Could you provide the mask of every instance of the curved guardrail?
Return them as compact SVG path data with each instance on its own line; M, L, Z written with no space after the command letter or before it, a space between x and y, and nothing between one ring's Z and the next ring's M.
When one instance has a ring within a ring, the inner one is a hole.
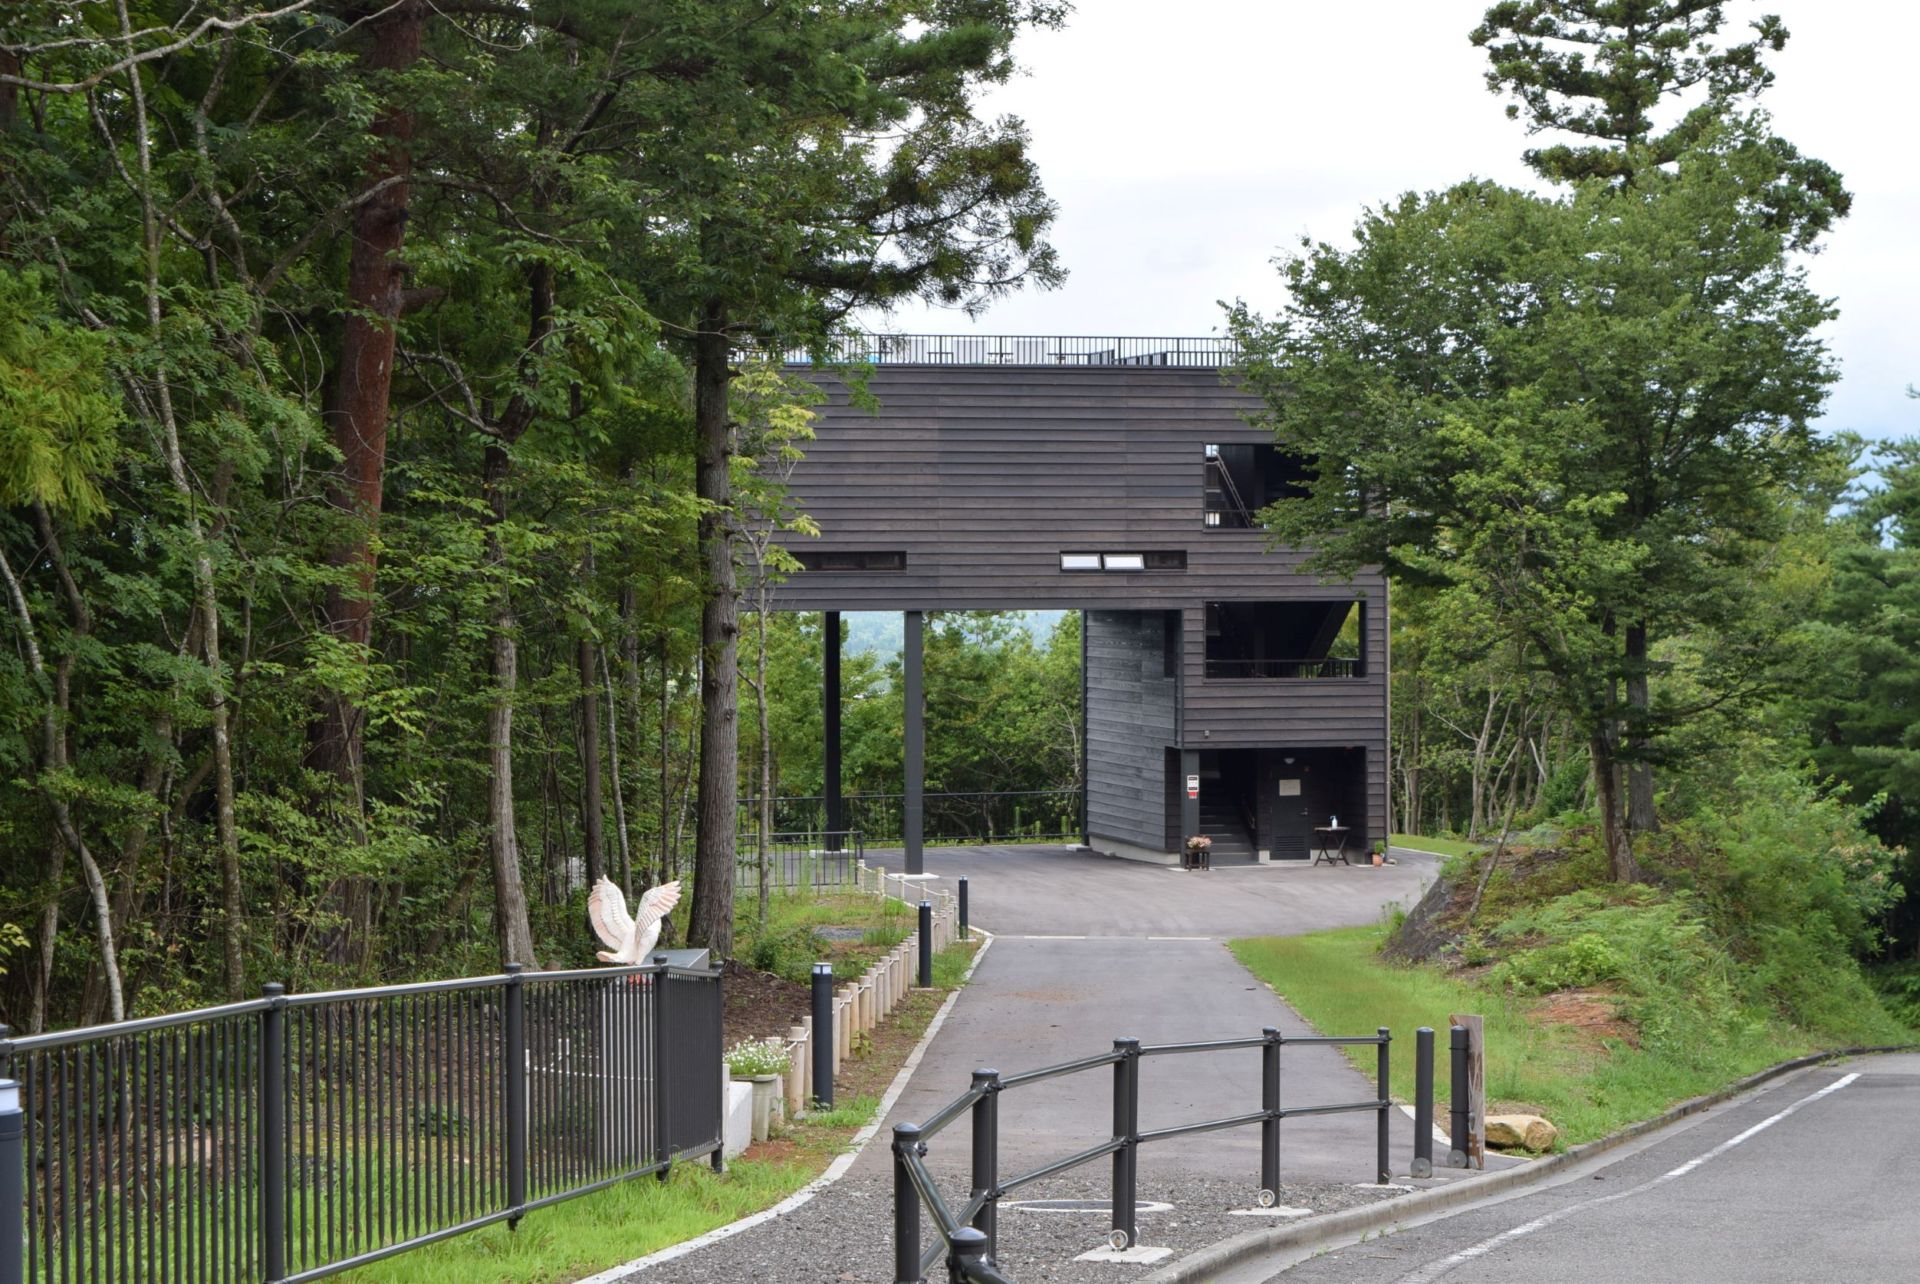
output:
M1372 1036L1287 1036L1269 1026L1258 1037L1146 1045L1135 1039L1115 1039L1112 1051L1005 1076L992 1069L974 1070L969 1089L920 1124L902 1123L893 1128L896 1284L919 1284L944 1255L949 1279L957 1284L1013 1284L996 1267L999 1200L1020 1187L1110 1156L1112 1167L1111 1247L1120 1250L1137 1244L1137 1158L1141 1145L1180 1136L1260 1124L1262 1157L1258 1201L1263 1208L1275 1204L1280 1186L1280 1125L1285 1118L1367 1111L1377 1114L1376 1180L1389 1182L1389 1064L1391 1033L1383 1026ZM1015 1087L1110 1066L1113 1070L1112 1133L1106 1141L1007 1179L999 1174L998 1096ZM1231 1116L1142 1131L1139 1127L1139 1066L1142 1058L1254 1049L1262 1050L1261 1108ZM1282 1048L1307 1045L1377 1045L1377 1098L1362 1101L1283 1107L1280 1100ZM956 1209L942 1196L926 1164L930 1140L965 1115L971 1120L971 1180L968 1200ZM922 1247L922 1211L931 1216L938 1242Z

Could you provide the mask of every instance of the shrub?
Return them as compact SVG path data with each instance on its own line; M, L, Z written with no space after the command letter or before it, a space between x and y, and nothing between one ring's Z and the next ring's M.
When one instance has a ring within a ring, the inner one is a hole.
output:
M725 1057L731 1075L743 1078L765 1075L784 1074L791 1067L787 1044L776 1036L758 1040L743 1040L728 1050Z
M755 969L777 975L800 984L808 983L813 963L825 955L825 943L818 933L808 927L797 927L782 931L760 933L753 938L745 951L747 960Z

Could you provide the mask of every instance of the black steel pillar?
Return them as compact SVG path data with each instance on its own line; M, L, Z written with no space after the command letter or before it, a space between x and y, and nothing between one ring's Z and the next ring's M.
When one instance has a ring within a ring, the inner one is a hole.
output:
M823 612L823 731L824 753L823 775L824 821L827 832L825 850L837 852L843 850L842 834L848 829L841 780L841 657L842 653L840 615L837 611Z
M925 707L923 674L924 654L924 612L907 610L904 614L903 674L904 720L904 772L903 835L905 872L912 876L924 873L924 729Z
M903 1122L894 1127L894 1152L893 1177L895 1228L895 1261L894 1278L897 1284L918 1284L921 1279L921 1222L919 1193L913 1182L907 1156L921 1146L919 1125Z
M960 940L965 941L970 940L969 891L969 882L964 875L957 879L958 926Z
M985 1256L992 1261L997 1236L998 1164L998 1108L999 1076L996 1069L978 1069L972 1073L973 1087L982 1093L972 1109L972 1164L970 1197L981 1197L981 1203L971 1225L985 1235Z
M1262 1051L1262 1110L1268 1115L1261 1123L1262 1164L1261 1171L1261 1188L1264 1207L1278 1202L1280 1187L1280 1082L1281 1036L1277 1028L1268 1027L1262 1031L1265 1041Z
M1112 1175L1111 1242L1115 1248L1124 1249L1137 1245L1137 1187L1139 1039L1128 1038L1114 1040L1114 1052L1120 1055L1114 1066L1113 1128L1115 1139L1122 1143L1113 1153Z
M1377 1030L1378 1040L1377 1075L1380 1106L1377 1115L1377 1182L1386 1185L1391 1179L1389 1118L1392 1110L1390 1092L1390 1030L1380 1026Z
M1199 802L1196 792L1188 786L1198 780L1200 769L1198 752L1193 750L1182 750L1180 754L1180 767L1181 779L1177 782L1180 790L1181 826L1181 842L1200 833Z
M1432 1176L1434 1088L1434 1031L1429 1027L1419 1027L1416 1033L1416 1067L1415 1136L1414 1157L1410 1171L1412 1176L1422 1178Z
M811 1040L813 1075L813 1100L816 1109L831 1110L834 1105L834 1041L833 994L834 976L831 963L815 963L811 973L811 995L812 1017Z

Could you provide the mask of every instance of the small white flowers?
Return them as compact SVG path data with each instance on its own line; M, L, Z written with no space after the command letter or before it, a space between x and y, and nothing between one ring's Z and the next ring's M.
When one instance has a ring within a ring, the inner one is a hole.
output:
M791 1066L786 1042L776 1036L759 1040L742 1040L726 1052L725 1057L731 1076L742 1078L782 1074Z

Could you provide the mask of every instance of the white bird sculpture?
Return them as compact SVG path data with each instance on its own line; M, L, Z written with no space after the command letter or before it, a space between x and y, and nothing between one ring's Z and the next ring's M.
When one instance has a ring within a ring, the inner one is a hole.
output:
M588 902L588 913L594 932L609 949L597 952L596 957L605 963L629 965L646 962L660 936L662 922L680 899L680 882L676 880L652 888L640 897L637 918L628 912L624 895L616 884L602 876L591 891Z

